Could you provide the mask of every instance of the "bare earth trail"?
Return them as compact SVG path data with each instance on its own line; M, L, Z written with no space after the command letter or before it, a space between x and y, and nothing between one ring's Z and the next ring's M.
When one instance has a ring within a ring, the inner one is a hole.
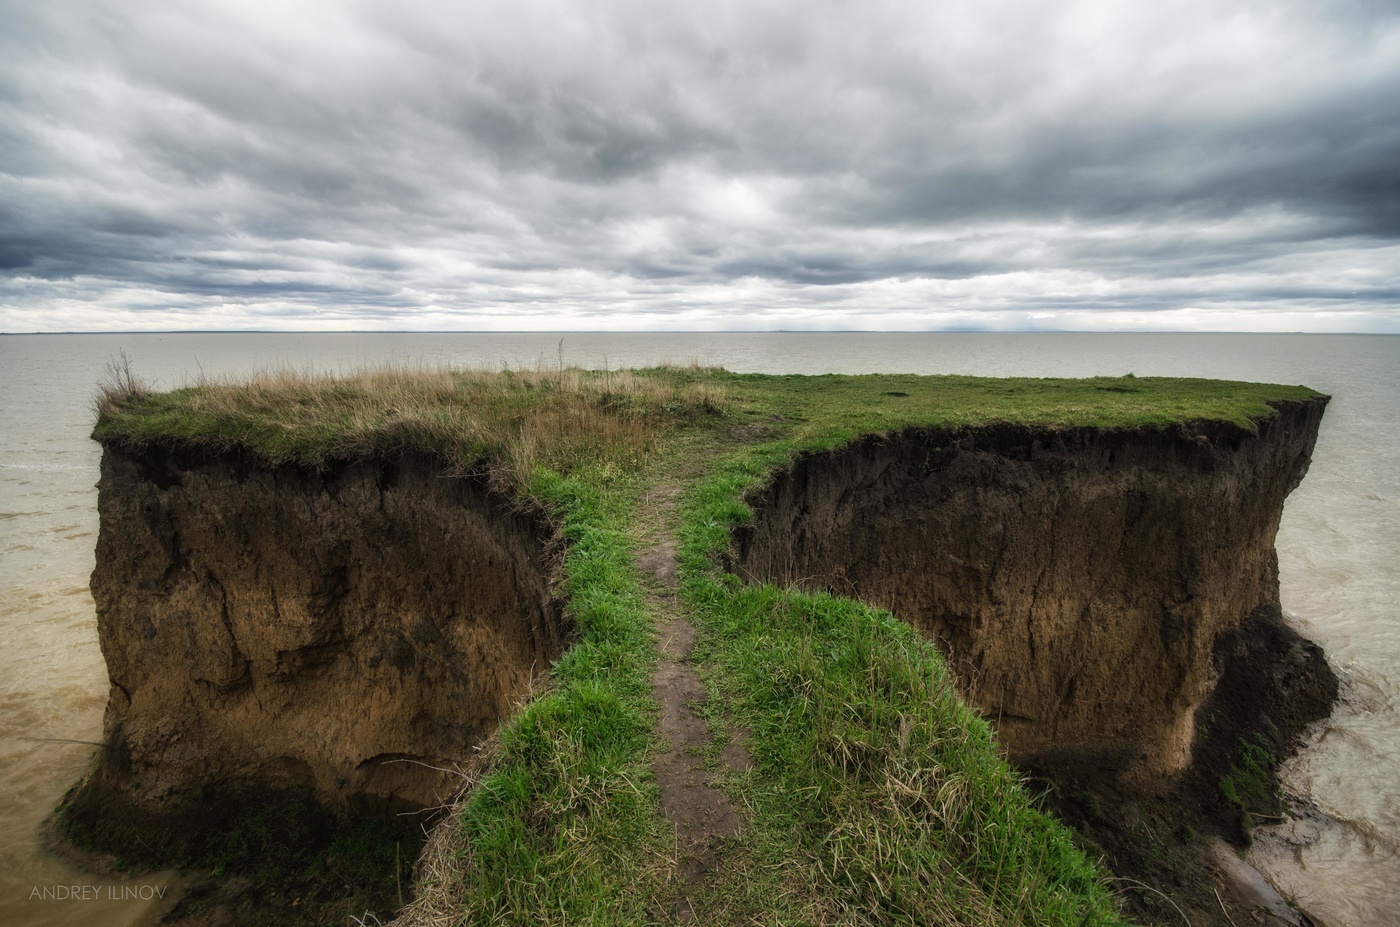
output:
M660 709L656 728L667 748L654 759L663 812L675 828L679 899L670 912L681 924L696 920L698 898L713 889L726 848L740 835L745 822L727 795L712 785L702 752L712 739L705 720L698 711L708 695L691 660L697 629L684 615L677 598L678 582L677 543L674 537L679 486L661 485L652 488L644 501L638 527L652 541L638 552L637 567L649 579L647 595L649 609L656 617L660 655L652 677L652 693ZM750 764L740 738L732 735L721 756L725 765L739 772Z

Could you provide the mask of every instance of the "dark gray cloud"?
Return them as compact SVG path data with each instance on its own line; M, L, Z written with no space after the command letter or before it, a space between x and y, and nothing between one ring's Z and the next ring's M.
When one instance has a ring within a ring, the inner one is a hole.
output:
M1077 3L988 2L972 5L821 0L807 3L518 2L469 4L105 3L37 4L0 0L0 330L216 327L691 327L1286 328L1400 331L1400 11L1391 3Z

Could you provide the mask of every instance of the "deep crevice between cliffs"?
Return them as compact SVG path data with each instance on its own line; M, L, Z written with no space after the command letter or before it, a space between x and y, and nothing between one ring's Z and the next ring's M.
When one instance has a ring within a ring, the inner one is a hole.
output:
M1213 837L1245 845L1251 820L1279 813L1276 770L1310 725L1330 714L1338 683L1320 650L1288 627L1281 617L1274 541L1285 498L1305 475L1326 399L1285 404L1253 430L1222 423L1196 423L1159 429L1049 429L1009 425L954 429L910 429L803 456L748 500L755 518L735 531L733 571L750 579L848 595L888 609L935 639L954 669L966 698L992 722L1009 755L1046 794L1047 805L1079 830L1090 852L1102 855L1117 874L1150 883L1171 895L1196 924L1229 924L1220 890L1238 916L1250 916L1249 901L1234 896L1208 859ZM1176 913L1151 893L1125 892L1135 917L1179 923Z
M552 589L561 543L546 516L491 488L481 475L458 475L438 460L410 454L390 460L346 462L319 470L265 464L245 454L107 445L99 485L100 533L92 588L111 685L102 749L91 775L69 794L59 812L60 827L70 841L141 865L211 867L217 877L187 897L176 914L270 923L330 922L372 906L385 915L405 898L425 825L458 789L478 747L518 707L562 650L570 629Z

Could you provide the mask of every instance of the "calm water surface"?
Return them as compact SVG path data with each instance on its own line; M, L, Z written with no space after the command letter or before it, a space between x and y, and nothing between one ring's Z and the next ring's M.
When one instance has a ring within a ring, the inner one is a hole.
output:
M1282 839L1263 839L1253 862L1332 927L1400 924L1400 572L1400 337L1281 335L680 334L569 334L561 335L167 334L0 336L0 917L0 923L22 925L137 924L160 907L139 895L179 886L171 873L120 881L98 879L44 850L40 830L49 810L89 765L100 732L107 685L87 586L96 535L97 446L86 438L93 422L89 399L110 358L124 350L140 377L169 389L195 379L275 368L344 372L379 363L512 367L557 361L597 368L695 361L739 371L784 373L893 372L1049 376L1120 374L1194 376L1304 384L1333 395L1310 474L1289 500L1278 540L1284 608L1304 632L1322 644L1348 684L1350 700L1289 771L1290 783L1338 822L1285 835L1314 841L1301 849Z

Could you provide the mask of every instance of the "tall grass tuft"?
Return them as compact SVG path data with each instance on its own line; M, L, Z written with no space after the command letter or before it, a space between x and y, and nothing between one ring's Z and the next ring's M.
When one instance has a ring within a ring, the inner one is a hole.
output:
M126 408L134 407L149 396L151 392L134 372L131 359L123 350L109 360L98 384L99 390L95 403L95 411L100 419Z

